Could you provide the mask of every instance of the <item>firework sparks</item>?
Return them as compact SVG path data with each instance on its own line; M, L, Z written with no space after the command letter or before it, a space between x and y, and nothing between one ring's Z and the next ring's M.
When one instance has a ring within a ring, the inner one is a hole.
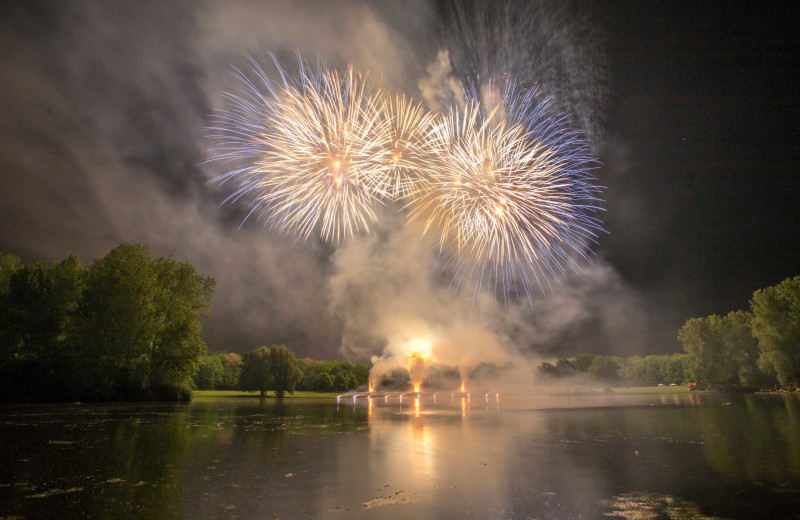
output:
M217 117L218 147L213 151L216 159L231 159L245 162L244 166L217 177L217 182L237 182L237 189L226 201L248 196L252 198L250 215L257 214L271 228L300 239L318 238L324 241L337 243L369 228L377 219L375 210L386 196L387 177L396 175L391 160L390 119L385 116L385 104L379 91L372 91L367 80L351 67L343 74L327 69L321 62L314 72L305 61L299 60L299 80L293 80L278 67L283 82L275 85L254 62L253 70L260 83L255 83L242 73L237 74L245 87L239 95L228 95L230 108Z
M392 198L396 200L413 194L420 172L430 154L430 143L429 136L435 117L420 104L416 104L402 96L395 96L386 102L384 114L388 124L389 139L385 142L388 146L387 155L389 159L390 174L385 177L387 185L381 190L390 194Z
M488 286L508 297L519 297L520 285L530 300L533 285L543 288L566 273L564 267L579 269L575 257L585 256L601 227L596 216L599 189L590 173L597 163L581 133L570 129L567 116L554 113L552 99L540 95L538 88L520 90L509 79L501 89L491 82L467 89L438 117L403 96L388 97L370 86L366 78L349 67L343 74L327 69L321 61L314 71L300 58L298 78L292 79L277 66L282 82L274 84L254 62L255 83L239 71L237 75L244 87L239 94L228 94L230 108L216 117L219 145L213 150L214 158L242 161L244 165L216 178L217 182L236 182L237 188L227 200L251 197L251 210L269 226L295 238L337 243L366 231L377 221L376 209L388 201L404 199L411 220L424 221L424 233L438 237L441 267L452 269L457 286L464 278L475 279L475 293Z
M587 244L594 241L601 224L590 214L597 210L597 187L593 185L590 171L597 163L579 132L568 129L566 116L552 114L552 100L541 97L537 89L519 90L508 80L501 91L489 82L479 93L476 88L465 89L466 104L460 105L453 103L431 131L431 172L420 182L421 188L410 203L411 218L425 221L425 233L434 230L438 235L442 263L451 265L459 282L467 275L476 278L476 292L487 282L507 296L519 295L517 287L520 282L529 299L533 283L540 287L563 274L565 264L578 270L573 254L586 255Z

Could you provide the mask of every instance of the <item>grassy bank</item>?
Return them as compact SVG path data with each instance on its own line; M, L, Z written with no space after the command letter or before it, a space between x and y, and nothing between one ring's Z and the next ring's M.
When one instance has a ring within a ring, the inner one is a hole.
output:
M640 387L631 387L613 388L614 393L627 394L665 394L688 393L690 392L686 386L642 386Z
M196 390L192 392L192 399L234 398L257 398L261 397L259 392L248 392L236 390ZM310 398L335 398L340 393L303 391L297 391L293 394L285 394L284 399ZM273 391L267 393L266 397L272 399L276 397Z
M689 390L684 386L664 386L660 387L656 386L643 386L639 387L627 387L613 388L613 393L626 394L668 394L689 393ZM194 390L192 394L193 399L237 398L259 398L259 392L248 392L236 390ZM285 394L284 399L310 398L315 399L327 399L334 398L342 394L335 392L327 392L297 391L293 394ZM270 399L276 398L274 392L270 391L266 397ZM596 389L597 393L602 393L602 389Z

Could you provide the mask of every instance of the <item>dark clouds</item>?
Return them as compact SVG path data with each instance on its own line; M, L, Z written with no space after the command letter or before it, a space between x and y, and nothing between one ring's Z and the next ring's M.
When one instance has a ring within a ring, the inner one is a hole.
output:
M676 349L675 332L684 319L699 313L724 312L744 303L752 290L795 273L800 257L797 244L797 147L787 154L789 139L798 140L797 97L786 86L796 45L779 31L760 37L768 19L783 28L777 15L752 13L735 17L734 30L715 25L717 14L653 5L630 9L626 3L595 6L597 27L584 11L559 10L556 15L527 19L511 42L553 92L560 92L599 145L610 235L601 239L598 259L531 305L483 308L441 289L427 274L428 257L417 257L421 271L387 270L398 254L414 251L397 245L394 229L383 244L376 236L336 252L296 245L267 233L254 220L237 230L243 214L236 208L218 206L225 193L205 182L220 172L220 164L204 165L208 115L224 103L220 92L237 88L229 66L246 67L245 53L265 64L271 52L290 67L295 50L312 59L319 54L335 67L352 61L386 87L420 97L418 86L441 49L450 45L456 74L470 68L475 45L455 46L440 4L424 2L309 1L275 2L4 2L0 8L0 177L0 251L18 254L27 260L56 259L76 251L86 263L122 241L146 242L154 253L187 260L218 280L212 315L204 325L209 346L242 351L264 343L285 342L302 355L336 356L343 341L347 354L375 353L403 323L367 312L384 305L415 320L431 303L451 305L456 314L443 313L428 326L447 328L470 320L482 325L484 343L547 353L670 351ZM405 299L392 298L393 285L407 282ZM357 259L364 272L344 268L347 258ZM365 290L379 291L354 301L351 296ZM750 36L737 44L735 30ZM746 25L747 16L764 23Z

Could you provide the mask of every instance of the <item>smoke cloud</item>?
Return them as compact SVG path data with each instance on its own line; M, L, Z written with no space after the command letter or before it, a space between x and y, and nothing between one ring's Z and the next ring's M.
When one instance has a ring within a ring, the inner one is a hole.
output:
M409 356L416 352L429 354L435 362L457 367L466 373L486 361L502 364L520 358L521 354L503 333L497 320L501 310L493 299L483 298L476 303L463 293L450 290L445 280L438 279L432 270L435 260L434 251L420 238L420 230L413 225L375 234L341 248L334 256L334 270L330 281L332 311L342 324L342 351L347 358L374 361L377 375L395 368L409 368Z
M440 50L437 54L436 59L426 67L427 75L418 82L418 86L421 94L427 105L432 111L436 112L442 110L442 100L454 98L456 102L463 104L465 103L463 92L458 80L453 73L448 50Z
M332 315L342 326L342 351L346 358L374 363L373 380L397 368L410 369L412 353L425 353L438 363L458 368L463 379L481 365L514 366L532 381L534 366L546 358L574 355L580 352L609 352L608 345L613 345L613 353L637 352L646 339L648 329L647 316L640 298L626 286L614 269L601 259L586 263L581 272L570 277L554 290L536 295L532 301L497 302L491 294L473 295L473 288L466 282L459 289L452 286L447 275L434 269L436 250L420 238L420 230L411 225L385 229L340 248L333 256L333 268L330 280Z

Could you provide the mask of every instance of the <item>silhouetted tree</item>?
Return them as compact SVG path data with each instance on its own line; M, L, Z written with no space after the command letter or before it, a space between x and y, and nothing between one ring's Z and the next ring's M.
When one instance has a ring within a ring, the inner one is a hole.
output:
M213 279L199 275L190 264L162 258L153 261L143 246L123 244L112 250L89 269L79 317L79 338L83 345L82 352L93 369L90 374L90 386L104 395L135 392L140 389L185 388L206 348L200 333L199 315L208 307L214 287Z
M574 363L575 368L580 372L588 372L590 368L595 355L586 353L582 353L575 356Z
M223 380L224 376L224 369L220 357L215 355L206 355L201 358L198 369L193 379L196 388L202 390L207 390L217 388Z
M218 388L223 389L234 389L239 387L239 380L242 367L242 356L236 353L231 352L227 353L216 353L220 360L223 368L223 376L222 381L218 384Z
M668 357L665 379L665 382L678 384L682 384L689 381L690 377L688 366L688 356L685 354L673 354Z
M713 385L727 387L750 387L758 385L766 378L757 365L758 346L752 335L751 315L741 311L734 311L723 317L713 315L706 318L696 318L688 320L680 330L678 337L688 355L688 362L692 377Z
M5 287L4 294L0 298L0 344L0 365L4 365L7 372L6 376L15 382L17 392L29 395L67 392L77 376L75 359L74 320L84 282L85 270L76 256L71 256L60 262L54 263L40 262L28 265L22 265L6 259L3 268L5 280L1 282Z
M736 369L735 385L747 388L755 388L770 385L772 380L769 375L759 368L759 350L758 341L753 335L752 323L753 314L742 311L733 311L725 316L723 327L723 338L727 351Z
M199 316L208 308L214 287L214 279L199 275L192 265L167 258L158 258L153 263L156 279L153 305L155 313L155 333L150 344L148 384L151 388L163 385L174 385L187 386L191 376L198 367L201 356L207 352L207 347L202 337Z
M618 360L614 358L605 356L596 356L593 360L589 372L591 377L596 380L611 383L616 381L619 379L620 367Z
M272 384L272 374L269 362L269 349L265 345L252 351L245 353L242 357L242 366L239 383L242 390L249 391L259 391L263 399Z
M547 362L542 362L540 366L537 369L538 373L542 376L546 378L555 378L559 376L559 372L555 365L551 363Z
M575 375L577 371L575 365L569 360L565 358L561 358L557 360L555 366L559 377L567 377Z
M283 345L272 345L269 349L268 353L269 359L269 366L272 376L272 388L275 392L278 398L282 398L285 393L294 393L297 384L300 380L302 376L302 372L299 367L294 353L289 349Z
M800 385L800 275L786 280L777 285L756 291L751 300L751 307L753 316L752 325L753 335L757 338L760 351L759 366L766 371L775 372L781 385Z
M213 279L198 275L191 265L164 258L151 259L145 247L122 243L86 270L74 255L60 262L23 265L13 257L0 257L0 381L14 388L13 395L21 398L68 399L126 399L147 397L143 391L153 391L169 398L188 396L188 382L206 348L200 334L199 315L208 307L214 284Z
M263 398L268 390L273 390L278 398L282 398L285 393L294 393L297 384L302 377L302 372L299 367L298 362L293 352L283 345L273 345L269 347L263 346L253 351L244 354L240 381L240 385L243 390L255 390L260 391Z
M716 314L705 318L691 318L679 329L678 338L689 357L689 364L692 377L696 380L711 384L726 384L734 377L735 371L731 361L727 356L723 336L723 327L722 318Z

